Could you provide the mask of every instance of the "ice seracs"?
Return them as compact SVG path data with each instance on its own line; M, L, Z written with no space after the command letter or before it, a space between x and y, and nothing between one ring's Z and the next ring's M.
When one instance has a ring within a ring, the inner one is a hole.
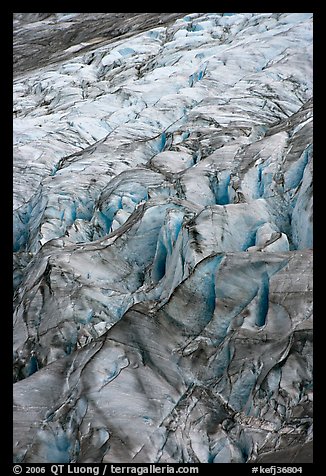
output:
M312 15L307 13L195 13L191 14L158 14L162 22L153 25L151 14L132 14L116 18L117 30L108 38L103 37L104 19L89 16L52 14L48 17L15 18L17 69L14 85L14 461L30 463L145 462L174 463L274 462L278 456L287 462L311 462L312 418L312 193L313 172ZM62 29L62 38L46 62L42 55L23 71L24 54L19 42L35 33L44 39ZM87 35L81 27L80 41L72 45L67 39L67 31L90 21Z

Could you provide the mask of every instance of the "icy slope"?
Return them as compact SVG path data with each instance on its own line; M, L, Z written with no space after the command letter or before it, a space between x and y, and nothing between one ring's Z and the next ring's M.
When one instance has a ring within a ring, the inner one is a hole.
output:
M128 18L116 18L117 33L101 36L113 26L106 17L54 14L44 18L17 17L14 24L17 49L17 72L14 83L14 452L16 462L233 462L274 461L311 460L312 416L312 14L189 14L158 14L158 27L151 29L152 14L141 14L131 29ZM26 67L26 55L20 41L34 35L56 37L60 31L66 32L48 57ZM93 22L87 38L72 43L69 27L83 29L83 21ZM127 20L129 34L121 33Z

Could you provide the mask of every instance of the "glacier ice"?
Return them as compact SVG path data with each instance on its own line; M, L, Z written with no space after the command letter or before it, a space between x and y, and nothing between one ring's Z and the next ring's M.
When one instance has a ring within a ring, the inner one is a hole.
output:
M27 463L122 462L197 463L312 462L312 214L313 153L312 14L307 13L41 14L14 14L14 208L13 212L14 290L13 354L14 402L14 461Z

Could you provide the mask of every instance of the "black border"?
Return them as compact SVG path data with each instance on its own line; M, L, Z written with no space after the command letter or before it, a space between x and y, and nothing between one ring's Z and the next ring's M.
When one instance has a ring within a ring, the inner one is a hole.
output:
M6 13L6 21L2 18L1 32L4 36L2 55L3 63L1 78L1 88L5 110L5 123L2 127L2 137L8 141L8 145L2 149L1 163L4 169L0 190L3 195L1 202L3 204L2 211L5 215L0 234L1 263L2 315L2 336L0 348L2 353L1 360L1 391L2 425L3 444L1 449L2 457L0 461L9 467L12 475L12 428L13 424L12 409L13 400L12 391L11 359L7 356L12 356L12 327L11 323L12 307L12 266L11 249L7 251L12 241L12 192L13 188L12 159L12 81L13 77L12 62L13 58L12 47L13 30L12 25L12 16L14 12L36 12L45 7L44 2L35 3L15 2ZM325 212L323 213L324 204L322 191L324 187L324 176L322 169L324 158L319 142L324 124L322 120L316 120L314 126L315 166L317 173L315 178L314 231L314 304L315 311L314 326L314 381L315 391L314 422L315 426L314 437L314 462L308 465L313 473L316 466L323 462L323 448L325 436L322 420L324 414L323 401L323 358L322 347L324 314L321 309L322 304L319 293L324 284L321 251L324 245L322 229ZM314 105L314 115L320 118L322 113L321 98L321 91L324 82L323 67L323 48L320 44L323 40L323 25L326 18L321 13L321 3L317 5L312 3L305 4L303 9L299 4L282 1L265 4L258 2L225 3L215 2L202 2L198 5L192 5L186 2L182 5L173 3L174 10L195 11L199 8L208 12L214 9L221 10L271 12L269 11L286 12L311 11L314 15L314 94L317 99ZM55 2L55 11L78 11L71 2ZM153 5L142 6L137 4L131 6L137 6L141 14L152 9ZM245 465L240 465L240 474L246 474ZM97 7L96 12L100 12L104 10ZM168 7L167 3L159 6ZM305 467L304 474L309 469ZM79 10L82 5L78 3ZM95 8L88 11L94 12Z

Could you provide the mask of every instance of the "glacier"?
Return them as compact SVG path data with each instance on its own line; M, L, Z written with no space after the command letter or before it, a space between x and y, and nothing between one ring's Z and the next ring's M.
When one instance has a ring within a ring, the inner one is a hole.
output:
M18 463L297 463L312 462L313 408L313 295L313 104L312 59L313 15L309 13L104 13L14 13L13 156L13 299L14 461Z

